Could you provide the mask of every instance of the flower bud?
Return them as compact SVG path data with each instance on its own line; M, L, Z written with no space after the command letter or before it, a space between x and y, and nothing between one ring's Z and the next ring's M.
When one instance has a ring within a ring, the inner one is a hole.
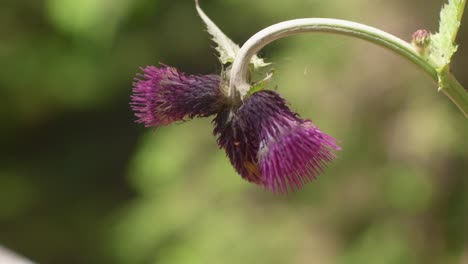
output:
M412 38L412 45L415 47L419 54L425 54L427 46L429 45L430 40L430 36L431 36L430 32L424 29L421 29L413 33Z

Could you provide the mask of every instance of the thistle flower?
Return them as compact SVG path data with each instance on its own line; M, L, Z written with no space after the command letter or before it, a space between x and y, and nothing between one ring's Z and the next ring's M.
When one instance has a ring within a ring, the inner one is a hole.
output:
M220 111L223 106L223 98L220 86L221 78L217 75L189 75L182 73L171 67L164 65L160 68L149 66L141 69L144 73L138 74L133 85L133 92L130 105L135 114L138 123L144 123L146 127L166 125L186 118L205 117L212 115Z
M285 193L290 190L297 190L317 176L335 156L332 150L338 150L335 139L323 133L309 120L302 119L288 108L285 100L275 92L264 90L253 93L238 105L232 105L221 88L221 78L217 75L187 75L172 68L164 65L160 68L150 66L142 68L143 74L139 74L135 80L130 104L137 118L136 122L143 123L148 127L165 125L188 118L199 117L205 117L216 114L213 122L215 126L214 133L218 138L218 145L223 148L237 172L246 180L263 186L275 192Z
M285 100L275 92L264 90L255 93L248 97L239 108L226 110L218 114L214 120L215 127L214 134L218 136L218 143L226 152L232 164L240 175L247 180L263 186L272 191L283 193L301 188L305 184L313 179L324 170L327 164L336 157L332 150L339 150L335 139L323 133L309 120L302 119L288 108Z

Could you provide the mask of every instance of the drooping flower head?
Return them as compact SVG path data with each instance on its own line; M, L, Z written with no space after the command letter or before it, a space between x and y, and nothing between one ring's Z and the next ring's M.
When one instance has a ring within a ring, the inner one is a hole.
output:
M245 90L235 86L231 75L235 68L232 64L232 71L223 71L222 75L188 75L180 72L173 68L164 65L160 68L152 66L142 68L143 73L139 74L133 84L133 93L130 104L139 123L143 123L146 127L166 125L188 118L216 115L213 121L215 126L214 131L219 146L224 149L236 171L246 180L263 186L271 191L282 193L298 189L319 175L335 157L334 151L339 149L334 138L323 133L309 120L302 119L288 108L286 101L275 92L264 90L259 91L270 78L270 73L263 81L245 80ZM251 74L261 68L270 65L256 55L249 57L240 55L242 49L224 34L202 10L195 0L197 13L207 26L207 30L217 45L218 57L224 68L228 63L245 62Z
M186 118L203 117L210 116L222 110L224 103L220 84L221 80L219 75L189 75L179 72L174 68L163 65L162 67L149 66L142 69L143 73L138 75L133 84L133 94L131 97L131 107L138 119L137 122L144 123L146 127L166 125Z
M187 118L204 117L217 114L213 121L215 125L214 133L218 138L218 145L224 149L236 171L245 179L275 192L283 193L301 188L305 184L318 176L335 156L333 151L339 149L334 138L323 133L309 120L302 119L288 108L286 101L275 92L264 90L253 93L238 104L231 104L221 88L221 78L217 75L188 75L180 72L173 68L164 65L160 68L149 66L142 69L143 74L139 74L134 83L131 107L140 123L144 123L146 127L166 125Z
M235 109L226 110L218 114L214 120L215 125L214 134L218 136L218 143L226 152L231 162L241 176L247 180L263 186L272 191L282 193L298 189L321 173L330 161L335 158L334 150L339 150L335 139L319 130L311 121L302 119L288 108L285 100L275 92L266 90L255 93L246 99L242 105Z

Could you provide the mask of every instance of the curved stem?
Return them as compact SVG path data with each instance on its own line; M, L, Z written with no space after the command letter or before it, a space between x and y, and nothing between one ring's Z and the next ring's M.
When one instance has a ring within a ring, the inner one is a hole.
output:
M303 18L282 22L268 27L260 31L251 37L241 48L232 66L230 83L228 95L235 100L241 99L248 93L250 86L248 79L248 74L250 59L254 55L265 46L275 40L288 36L305 32L325 32L353 36L376 44L391 50L407 59L416 65L429 75L436 82L438 82L438 75L436 69L423 58L419 55L412 45L399 38L381 30L365 25L353 22L343 20L324 18ZM459 108L468 118L468 100L465 101L468 95L463 94L467 92L460 86L452 89L443 89L443 91ZM453 100L463 99L463 102ZM450 93L452 96L446 93Z
M452 101L465 116L468 119L468 91L464 89L464 88L453 75L449 72L444 74L445 79L443 87L439 89Z

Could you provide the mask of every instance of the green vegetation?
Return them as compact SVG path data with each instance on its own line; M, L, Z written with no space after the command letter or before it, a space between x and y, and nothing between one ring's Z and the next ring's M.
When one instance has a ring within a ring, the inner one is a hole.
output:
M435 84L416 68L395 55L371 44L343 37L317 34L291 37L269 45L261 55L274 63L275 76L266 86L279 88L295 110L341 141L339 157L326 173L300 191L286 196L274 195L242 180L216 145L209 119L200 119L154 130L136 124L128 105L132 79L139 67L162 62L192 74L220 72L221 67L192 1L124 0L106 1L25 0L2 3L0 10L0 149L0 244L40 263L63 264L236 263L345 263L399 263L460 264L468 260L468 125L464 116L436 90ZM409 41L413 32L420 28L436 31L435 16L444 1L296 1L202 1L203 10L239 45L256 31L275 22L300 17L337 17L366 23L386 30ZM458 34L459 52L452 59L454 75L467 87L468 28L462 26Z

